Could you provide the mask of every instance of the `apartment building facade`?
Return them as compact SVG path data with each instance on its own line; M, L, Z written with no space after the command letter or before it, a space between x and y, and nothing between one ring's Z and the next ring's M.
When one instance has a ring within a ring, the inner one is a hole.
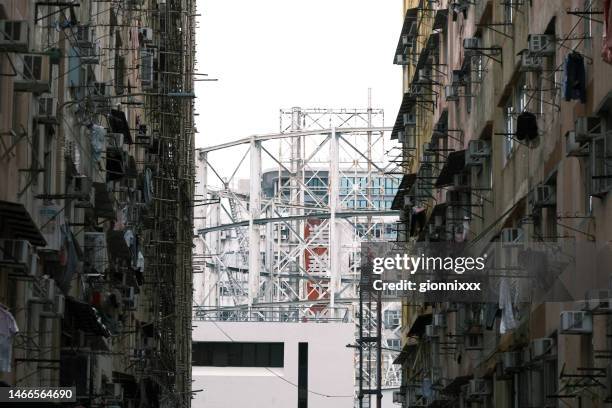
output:
M85 406L158 407L189 407L191 399L191 257L194 129L192 120L195 2L188 0L134 0L50 2L2 0L0 4L0 172L0 311L5 324L0 335L2 342L0 379L6 387L76 386L77 402Z
M612 186L611 147L612 139L612 67L610 57L610 2L606 1L404 1L405 16L393 63L403 66L403 98L392 135L402 147L405 176L395 199L403 221L397 245L407 248L414 242L462 244L479 255L510 247L517 249L513 260L527 257L527 249L555 248L556 259L567 258L573 267L559 270L556 279L565 284L568 301L544 297L518 301L447 302L441 301L415 303L404 300L402 352L395 362L402 365L403 383L393 399L401 406L580 407L601 407L612 402L610 242L612 205L608 192ZM517 282L508 263L490 268L511 282Z

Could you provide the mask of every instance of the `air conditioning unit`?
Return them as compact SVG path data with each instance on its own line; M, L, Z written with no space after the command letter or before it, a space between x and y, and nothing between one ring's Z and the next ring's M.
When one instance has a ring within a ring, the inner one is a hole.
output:
M541 185L536 187L532 194L532 205L536 207L541 207L554 206L556 202L556 196L554 187L547 185Z
M143 42L152 42L153 40L153 30L154 29L145 27L139 29L139 32L142 37Z
M587 334L592 333L593 329L592 315L585 311L565 311L560 313L561 325L561 334Z
M416 115L413 113L404 113L403 116L403 125L406 126L415 126L416 124Z
M549 338L541 338L535 339L531 342L531 356L534 360L542 357L546 354L549 353L553 346L553 339Z
M586 156L589 154L584 150L584 145L577 141L576 136L576 132L572 130L567 132L565 136L566 146L566 156Z
M500 239L502 245L507 246L518 245L522 245L524 237L523 228L505 228L501 230Z
M438 337L437 328L433 325L426 325L425 328L425 336L429 338L433 338Z
M601 122L600 118L596 117L578 117L575 122L575 138L576 142L581 143L588 142L601 133Z
M585 296L585 307L588 311L595 312L612 312L612 291L605 289L592 289L587 292Z
M472 37L468 38L464 38L463 41L463 48L466 50L473 50L481 48L480 43L480 38L476 37Z
M65 298L63 294L56 294L55 296L54 309L54 313L59 316L63 318L65 311Z
M521 68L520 66L521 71L538 71L542 69L542 59L539 55L535 55L529 52L523 52L521 55Z
M484 379L472 379L469 383L469 387L467 392L468 396L477 397L482 396L486 396L491 394L491 390L488 381Z
M42 97L42 96L38 98L38 110L36 120L39 123L47 123L51 124L57 122L56 110L57 106L57 102L56 98L50 97Z
M32 247L28 240L14 240L0 239L0 261L6 262L17 263L29 266L31 259Z
M528 49L530 53L538 55L554 55L556 46L555 39L554 35L542 34L530 34L528 37Z
M49 74L50 70L49 65L49 57L46 55L32 54L25 54L17 60L17 70L19 75L14 82L14 91L19 92L30 92L36 94L41 94L50 92L50 79Z
M87 25L76 25L76 31L74 32L74 36L76 40L77 45L82 46L86 46L90 45L93 41L93 30L91 26Z
M433 315L433 325L436 327L446 327L446 315L441 313L438 313ZM433 224L429 224L431 225L435 227Z
M395 64L398 65L407 65L409 64L408 57L404 55L396 55L395 58Z
M501 357L503 370L506 372L509 371L515 371L521 368L521 353L515 351L513 352L506 352L502 353Z
M101 51L97 45L93 44L89 44L88 46L83 46L79 48L78 54L82 65L95 65L99 63Z
M28 21L22 20L0 20L0 52L7 52L24 53L28 52L29 44L29 30Z
M445 100L448 101L457 101L459 98L457 86L453 85L445 85L444 90L445 96Z
M106 137L108 140L108 146L118 149L121 149L125 146L124 142L124 138L126 136L122 133L108 133L107 132Z
M466 156L465 161L466 165L482 165L485 159L489 158L491 154L489 142L482 140L472 140L468 142L468 147L466 150Z

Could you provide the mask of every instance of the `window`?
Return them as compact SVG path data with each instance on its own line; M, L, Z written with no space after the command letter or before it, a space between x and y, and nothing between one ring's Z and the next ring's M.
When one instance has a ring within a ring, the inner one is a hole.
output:
M193 342L193 357L192 366L235 367L284 367L284 343L264 343L218 342Z
M589 12L590 14L593 10L592 3L593 5L593 0L584 0L584 5L583 9L586 14L582 19L583 23L583 30L584 46L585 50L590 50L592 43L591 39L592 35L592 16L588 15Z
M517 107L517 113L525 111L529 102L529 96L527 92L527 88L525 76L523 74L516 85L514 94L515 94L516 101L515 103Z
M591 185L591 195L597 195L607 193L612 187L612 114L607 119L601 121L601 133L592 139L590 152L591 156L591 176L592 180Z
M115 92L117 95L121 95L124 93L125 83L125 58L117 54L115 57L115 64L114 68L115 78Z
M383 317L386 328L392 329L398 327L400 322L400 317L399 310L388 310L384 311L384 317Z
M479 82L483 79L484 75L484 58L482 54L477 54L479 55L474 56L472 60L474 65L475 73L475 78L477 82Z
M514 87L512 94L509 97L504 110L504 123L506 136L505 139L504 149L505 157L507 158L511 155L515 145L514 134L516 131L516 120L515 116L519 113L525 111L530 101L526 82L524 74L519 79Z
M514 15L513 2L514 0L505 0L503 4L504 4L504 23L508 24L512 24Z
M53 159L54 155L53 140L53 136L50 132L46 132L45 136L44 155L43 159L44 177L44 186L43 186L45 194L52 194L53 190L52 186L53 180Z
M395 350L400 350L401 346L400 339L387 339L387 348Z
M472 97L473 93L472 84L472 65L471 58L465 58L469 61L465 62L464 71L466 73L465 78L465 92L466 96L464 99L467 113L470 114L472 110Z

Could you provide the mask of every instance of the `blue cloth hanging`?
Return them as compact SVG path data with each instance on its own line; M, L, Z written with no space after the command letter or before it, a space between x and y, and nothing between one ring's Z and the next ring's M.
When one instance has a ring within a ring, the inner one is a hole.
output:
M566 101L575 100L580 100L581 103L586 103L586 75L583 56L580 53L573 51L566 56L564 63L563 92L563 96Z

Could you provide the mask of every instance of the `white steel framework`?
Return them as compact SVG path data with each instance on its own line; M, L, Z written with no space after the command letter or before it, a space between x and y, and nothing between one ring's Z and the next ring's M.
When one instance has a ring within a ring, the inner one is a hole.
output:
M360 268L360 246L363 241L390 239L389 228L395 225L398 213L388 208L394 194L388 187L398 183L385 154L385 133L392 130L384 126L383 111L374 109L293 109L280 111L280 133L253 136L199 150L196 217L194 318L207 320L323 322L333 320L357 322ZM383 388L399 387L400 376L391 362L397 353L385 348ZM399 338L396 327L387 327L383 334L383 345L387 345L386 337ZM398 304L385 304L384 309L400 309Z

